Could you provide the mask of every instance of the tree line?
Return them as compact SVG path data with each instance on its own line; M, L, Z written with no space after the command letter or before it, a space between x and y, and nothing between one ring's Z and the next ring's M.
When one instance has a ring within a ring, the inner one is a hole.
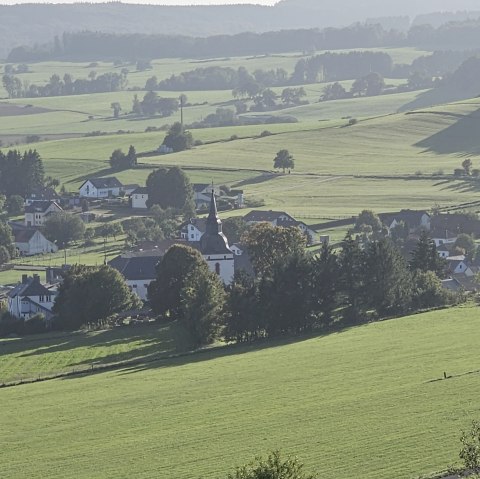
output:
M211 272L199 252L184 245L173 246L160 261L157 268L157 279L151 283L148 292L152 308L162 321L177 320L184 324L195 345L207 343L220 335L228 340L240 342L283 335L293 335L354 324L431 307L442 306L459 300L456 296L442 288L440 277L443 273L442 264L434 244L426 235L422 235L411 256L410 262L406 260L390 238L371 239L365 244L349 235L344 240L339 251L325 244L317 254L309 254L305 249L305 238L297 228L279 228L265 223L253 226L241 238L250 256L255 275L238 272L232 285L225 290L219 278Z
M41 85L31 84L27 81L22 82L20 78L10 73L5 73L2 78L2 83L10 98L18 98L25 97L29 98L58 96L110 92L120 91L126 89L128 69L122 69L121 73L109 72L97 76L96 71L91 71L88 79L75 79L68 73L64 74L63 79L58 74L53 74L45 85Z

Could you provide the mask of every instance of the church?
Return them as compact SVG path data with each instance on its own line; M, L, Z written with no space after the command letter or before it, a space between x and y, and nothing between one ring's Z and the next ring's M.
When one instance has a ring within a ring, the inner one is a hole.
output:
M222 231L222 223L218 215L214 190L211 194L210 210L206 222L206 227L205 232L200 239L200 251L207 263L211 271L216 273L222 280L227 285L232 283L234 278L235 266L234 252L231 250L226 237Z

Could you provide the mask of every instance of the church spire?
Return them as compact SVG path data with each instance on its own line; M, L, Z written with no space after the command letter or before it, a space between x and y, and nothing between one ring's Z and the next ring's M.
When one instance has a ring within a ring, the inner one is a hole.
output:
M215 190L212 184L211 198L209 215L208 215L206 223L206 233L211 235L215 235L222 232L222 223L218 215L217 207L216 203L215 194Z

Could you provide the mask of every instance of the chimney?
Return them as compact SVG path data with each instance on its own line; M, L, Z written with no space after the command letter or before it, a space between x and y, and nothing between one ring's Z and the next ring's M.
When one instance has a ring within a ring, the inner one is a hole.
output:
M22 284L27 284L28 280L28 276L27 274L23 274L22 277Z
M39 283L40 283L40 276L38 274L34 274L33 277L34 282Z

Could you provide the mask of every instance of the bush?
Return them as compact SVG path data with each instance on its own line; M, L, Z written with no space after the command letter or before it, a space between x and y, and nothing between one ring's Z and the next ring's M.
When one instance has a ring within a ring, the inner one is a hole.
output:
M27 320L24 321L24 334L40 334L46 331L46 327L45 316L42 314L36 314L36 315Z
M351 118L348 122L348 126L352 126L358 123L358 120L354 118Z
M261 132L259 136L262 137L272 136L274 134L267 130L265 130Z
M458 169L454 169L454 176L457 177L461 177L465 176L465 171L464 169L456 168Z

